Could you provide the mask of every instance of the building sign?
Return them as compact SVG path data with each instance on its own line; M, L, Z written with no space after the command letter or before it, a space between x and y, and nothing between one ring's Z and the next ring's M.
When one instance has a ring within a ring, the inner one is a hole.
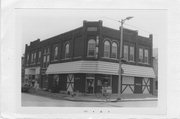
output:
M97 27L87 27L87 31L97 31Z

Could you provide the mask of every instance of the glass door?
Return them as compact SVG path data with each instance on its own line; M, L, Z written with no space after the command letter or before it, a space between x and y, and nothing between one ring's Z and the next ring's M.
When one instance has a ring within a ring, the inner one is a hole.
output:
M94 92L94 79L86 79L86 83L87 87L86 85L86 90L88 94L93 94Z
M86 74L86 93L91 94L95 93L94 92L94 86L95 82L94 84L95 80L95 75L93 74Z

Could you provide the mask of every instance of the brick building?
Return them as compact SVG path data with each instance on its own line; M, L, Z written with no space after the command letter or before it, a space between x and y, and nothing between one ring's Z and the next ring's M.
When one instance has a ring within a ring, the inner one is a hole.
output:
M26 78L29 80L39 80L40 88L54 91L56 92L77 91L84 93L94 93L98 91L101 86L105 83L112 88L112 93L118 93L118 70L120 38L120 31L106 27L102 25L102 21L83 21L83 26L73 30L67 32L42 41L39 39L30 43L30 45L26 44L25 51L25 62L26 66L25 71ZM155 75L152 66L153 66L152 57L152 34L147 37L139 36L137 31L132 30L128 29L124 29L123 35L124 39L123 50L123 58L127 61L122 64L123 73L122 71L121 92L124 93L134 94L139 93L153 93L153 86Z

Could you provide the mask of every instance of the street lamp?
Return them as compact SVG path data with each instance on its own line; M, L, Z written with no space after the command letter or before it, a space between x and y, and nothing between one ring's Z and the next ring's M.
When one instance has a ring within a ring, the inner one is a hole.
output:
M121 25L119 29L120 29L120 50L119 63L119 73L118 71L119 76L119 80L118 83L119 81L118 88L118 96L117 100L121 100L121 78L122 72L121 67L122 63L121 59L122 61L122 56L123 42L123 25L126 20L129 20L133 18L134 17L125 17L127 18L120 20L122 21L118 21L122 24Z

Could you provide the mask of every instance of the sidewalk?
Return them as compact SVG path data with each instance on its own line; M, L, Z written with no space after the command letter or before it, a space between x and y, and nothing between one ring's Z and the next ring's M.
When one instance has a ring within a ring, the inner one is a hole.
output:
M37 91L33 89L32 88L29 92L30 94L42 96L56 99L63 100L75 101L86 102L106 102L106 101L105 97L102 96L101 98L97 98L94 94L90 95L83 95L73 96L73 97L70 95L59 93L53 93L46 91L41 90L37 90ZM149 94L122 94L121 96L121 100L120 100L121 102L126 101L157 101L157 97L153 95ZM111 97L111 99L107 101L113 102L117 102L117 99L116 99L118 95L116 94L112 94Z

